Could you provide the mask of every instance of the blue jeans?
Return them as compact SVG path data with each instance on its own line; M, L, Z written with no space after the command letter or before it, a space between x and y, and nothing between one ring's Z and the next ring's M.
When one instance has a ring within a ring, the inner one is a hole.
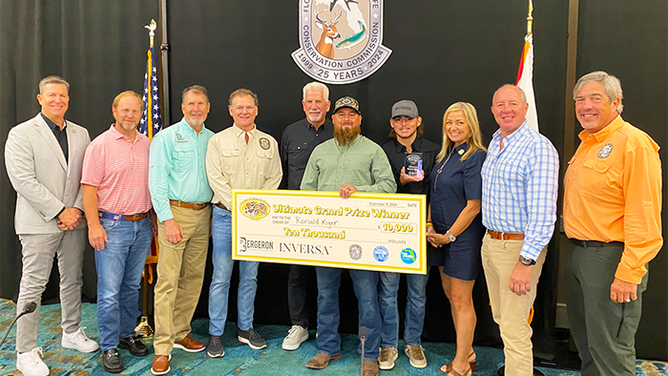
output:
M135 334L136 321L139 314L138 303L140 283L143 269L153 235L150 216L138 221L100 219L100 223L106 232L108 240L103 250L95 252L95 260L98 280L97 285L97 304L98 326L101 338L99 345L102 350L106 350L118 347L119 337L128 337Z
M380 272L379 285L378 283L379 306L382 322L382 326L380 342L380 347L396 347L398 343L399 323L399 317L397 301L397 295L400 279L400 273ZM414 346L419 346L421 343L421 336L424 323L426 299L426 286L428 279L428 275L410 274L406 274L407 292L407 299L404 324L405 328L404 333L404 339L407 345Z
M235 260L231 259L232 236L231 223L231 215L229 211L214 207L212 224L213 240L213 260L214 268L209 295L209 312L210 320L209 331L210 335L219 336L223 334L227 316L230 280ZM254 303L257 287L258 262L239 261L239 281L237 301L238 311L238 329L246 331L253 327Z
M339 299L339 292L342 269L323 267L316 267L316 272L318 284L318 312L317 317L318 331L317 342L319 351L331 356L335 356L341 353L341 339L338 330L340 320ZM368 337L365 344L365 360L377 361L379 355L380 333L381 328L378 304L378 271L349 270L358 302L359 318L359 327L365 326L368 330Z

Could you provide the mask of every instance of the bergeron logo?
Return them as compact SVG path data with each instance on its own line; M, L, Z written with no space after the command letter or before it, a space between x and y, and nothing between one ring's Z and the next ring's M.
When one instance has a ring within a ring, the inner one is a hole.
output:
M300 48L292 53L293 59L306 74L319 81L332 84L347 84L359 81L373 74L386 62L392 51L383 45L383 0L299 0L299 32Z

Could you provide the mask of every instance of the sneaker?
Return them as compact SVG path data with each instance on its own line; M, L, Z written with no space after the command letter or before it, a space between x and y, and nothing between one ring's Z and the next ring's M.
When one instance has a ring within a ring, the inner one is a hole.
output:
M103 351L102 359L103 367L107 372L112 373L121 373L124 369L124 365L121 357L119 353L116 348L111 348L111 349Z
M248 331L238 330L238 340L243 343L248 344L252 349L257 350L263 349L267 346L265 341L252 327Z
M75 332L70 334L63 332L61 343L62 347L67 348L75 349L81 352L85 353L89 353L98 350L99 346L95 341L89 339L86 335L84 331L85 327L81 327Z
M225 353L224 348L220 340L220 336L210 335L207 346L207 355L212 358L223 357Z
M41 358L43 356L42 347L37 347L29 352L17 353L16 368L26 376L49 376L49 369L46 365Z
M380 351L380 355L378 359L378 365L381 370L389 370L393 368L395 364L395 361L398 357L398 352L397 347L381 347Z
M427 365L427 361L423 349L421 345L415 346L406 345L404 352L408 357L410 361L411 366L415 368L425 368Z
M305 328L298 325L293 325L289 330L288 334L285 338L282 344L282 348L289 351L298 349L300 347L301 343L307 340L309 336L308 330Z

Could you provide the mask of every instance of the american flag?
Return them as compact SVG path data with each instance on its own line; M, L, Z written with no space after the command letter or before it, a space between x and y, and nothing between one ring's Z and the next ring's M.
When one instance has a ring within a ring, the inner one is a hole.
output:
M144 111L139 126L139 131L145 135L151 140L155 134L161 130L162 126L159 98L159 93L157 71L153 58L154 49L152 45L147 52L147 60L143 96Z

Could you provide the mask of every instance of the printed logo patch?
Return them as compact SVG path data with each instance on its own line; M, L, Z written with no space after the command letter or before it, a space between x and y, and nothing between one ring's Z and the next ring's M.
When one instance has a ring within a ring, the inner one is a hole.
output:
M362 248L360 245L356 244L352 244L349 248L349 255L351 259L356 260L360 260L362 256Z
M389 255L389 251L383 246L378 246L374 249L373 254L375 259L379 262L384 262L388 259Z
M416 253L413 249L409 248L403 248L401 252L401 258L404 263L408 264L412 264L416 261L417 257L416 258Z
M270 212L270 208L267 202L261 199L254 198L250 198L242 202L240 208L243 215L248 218L252 220L259 220L266 217Z

